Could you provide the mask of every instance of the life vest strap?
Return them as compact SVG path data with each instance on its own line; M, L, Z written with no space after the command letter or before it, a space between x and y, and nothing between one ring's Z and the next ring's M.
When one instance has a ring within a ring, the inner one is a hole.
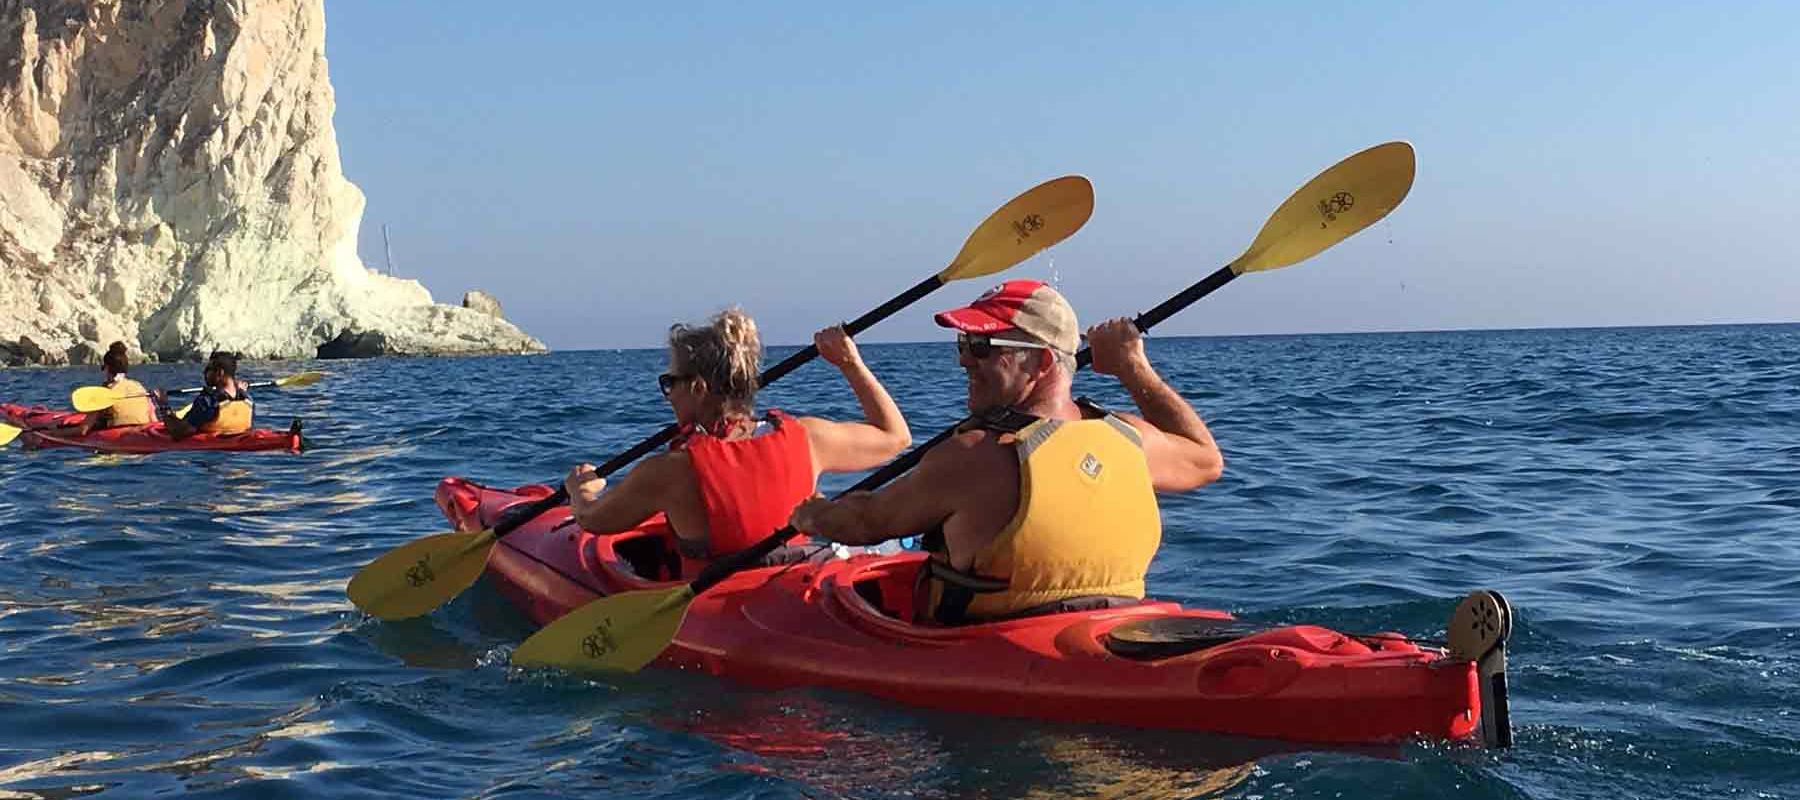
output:
M967 610L977 594L1002 592L1011 587L1009 581L960 571L935 558L929 558L923 562L915 580L915 619L932 618L944 625L959 625L967 622ZM938 584L941 595L934 610L930 606L932 581Z

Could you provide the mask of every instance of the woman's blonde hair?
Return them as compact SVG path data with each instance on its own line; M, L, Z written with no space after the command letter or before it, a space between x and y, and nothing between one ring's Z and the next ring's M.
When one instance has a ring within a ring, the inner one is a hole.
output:
M697 376L705 380L711 393L726 400L728 404L744 408L752 406L758 387L762 349L755 321L740 308L732 307L718 313L705 326L672 325L669 334L672 366L679 374Z

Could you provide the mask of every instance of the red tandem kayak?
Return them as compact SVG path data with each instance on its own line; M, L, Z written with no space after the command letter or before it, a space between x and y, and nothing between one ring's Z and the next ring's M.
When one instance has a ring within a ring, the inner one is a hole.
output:
M1492 627L1480 663L1408 641L1398 634L1350 635L1311 625L1261 627L1240 623L1223 611L1186 609L1168 602L1045 615L955 627L910 622L914 577L923 553L903 553L748 569L697 596L660 665L704 672L761 687L819 686L858 692L918 706L971 713L1186 730L1319 743L1375 743L1417 738L1509 744L1504 693L1504 645L1511 613L1496 593L1477 592L1459 608L1454 627L1478 595L1495 599L1473 612L1472 625ZM554 509L497 541L486 572L506 597L541 626L602 595L674 585L679 568L666 523L658 517L630 532L600 537L580 530L565 507ZM492 528L505 508L552 494L546 485L497 490L452 476L439 483L435 501L461 532Z
M78 425L87 417L83 413L0 403L0 418L12 425L28 429L21 438L26 449L76 447L111 453L143 454L174 450L187 451L266 451L283 450L296 453L301 452L302 442L298 420L288 431L257 429L237 434L219 434L201 433L179 440L169 437L160 423L146 425L101 429L82 436L67 430L28 430L32 428L63 425Z

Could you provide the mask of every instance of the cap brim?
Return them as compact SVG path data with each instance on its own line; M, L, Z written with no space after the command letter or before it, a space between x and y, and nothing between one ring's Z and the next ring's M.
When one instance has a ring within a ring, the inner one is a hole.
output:
M1016 328L1013 324L986 312L973 307L965 307L937 313L933 320L940 326L954 329L967 333L993 333Z

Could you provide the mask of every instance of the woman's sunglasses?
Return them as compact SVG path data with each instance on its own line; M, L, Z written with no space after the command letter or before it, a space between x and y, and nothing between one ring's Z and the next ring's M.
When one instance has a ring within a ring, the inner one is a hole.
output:
M675 384L679 381L690 381L698 376L690 375L676 375L666 372L658 375L657 382L663 396L666 398L670 395Z
M976 359L986 359L998 348L1009 348L1053 350L1050 346L1040 343L997 338L984 334L958 333L957 340L959 353L965 353Z

